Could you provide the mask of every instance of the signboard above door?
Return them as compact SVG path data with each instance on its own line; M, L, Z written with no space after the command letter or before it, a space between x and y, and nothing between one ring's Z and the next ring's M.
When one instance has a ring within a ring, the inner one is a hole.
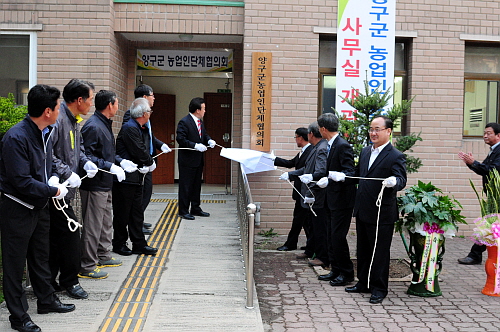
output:
M137 49L137 69L142 70L200 72L232 72L233 60L233 50L209 51L171 50L157 50Z

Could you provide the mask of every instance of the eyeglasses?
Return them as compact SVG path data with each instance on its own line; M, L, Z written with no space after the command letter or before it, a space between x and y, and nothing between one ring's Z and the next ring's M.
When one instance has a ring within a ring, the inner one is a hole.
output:
M153 113L153 110L148 110L150 111L147 111L145 112L150 114Z
M367 131L369 131L369 133L379 133L380 131L388 129L389 128L371 128Z

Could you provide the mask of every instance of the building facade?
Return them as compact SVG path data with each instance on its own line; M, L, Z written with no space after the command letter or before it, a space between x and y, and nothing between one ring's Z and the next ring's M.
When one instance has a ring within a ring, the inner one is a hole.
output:
M122 115L133 100L133 88L142 82L153 87L159 106L164 99L168 109L154 114L152 119L156 134L169 143L174 142L173 131L178 120L187 113L187 106L191 97L204 96L214 104L207 103L207 128L217 142L227 141L225 146L248 148L250 144L252 53L269 51L272 55L272 102L270 148L279 157L293 157L297 152L293 137L295 129L309 124L330 107L331 97L335 95L335 58L337 15L337 0L295 1L256 1L152 0L90 0L84 1L56 0L5 0L0 5L0 96L12 92L20 104L29 88L37 82L62 87L74 77L92 81L99 89L108 89L118 92ZM458 151L472 152L476 159L483 160L489 150L482 140L484 124L499 121L500 43L500 1L396 0L396 90L403 99L415 98L410 113L403 121L402 132L420 133L423 140L416 145L412 154L424 162L418 173L409 175L409 186L419 181L431 182L459 200L469 223L479 216L479 206L468 179L480 186L480 177L471 172L457 157ZM271 171L249 175L254 200L262 204L261 229L273 228L281 233L288 232L292 213L291 186L277 179L282 172ZM143 70L138 65L138 54L140 50L187 51L197 54L231 50L233 69L219 72L160 70ZM235 187L236 165L207 156L206 173L207 183L221 181ZM177 172L172 172L157 181L174 181ZM175 155L164 168L176 169ZM468 235L471 225L460 227L460 234ZM117 131L121 122L117 120L114 125Z

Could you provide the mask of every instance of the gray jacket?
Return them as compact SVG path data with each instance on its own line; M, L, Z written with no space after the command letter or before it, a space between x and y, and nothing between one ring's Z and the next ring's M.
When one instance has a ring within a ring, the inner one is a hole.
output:
M56 171L60 178L60 182L67 180L73 171L80 175L84 174L83 167L89 159L84 152L83 140L81 135L79 122L69 109L64 101L60 104L60 113L56 123L52 134L53 144L53 162L56 168ZM69 199L73 199L75 195L75 188L68 188L68 193L65 198Z

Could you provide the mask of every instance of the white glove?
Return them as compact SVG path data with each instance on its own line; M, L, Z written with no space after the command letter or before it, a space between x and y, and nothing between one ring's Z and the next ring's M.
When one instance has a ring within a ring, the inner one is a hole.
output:
M284 172L284 174L283 172L279 178L281 180L287 181L289 180L289 176L288 172Z
M216 144L217 143L213 140L209 140L208 143L208 144L210 148L214 148Z
M149 166L149 172L153 172L156 168L157 166L154 160L153 163L153 164Z
M122 160L120 163L121 168L125 171L129 173L131 173L137 171L138 169L137 167L138 165L131 161L126 159L122 159Z
M391 188L397 185L397 181L396 177L392 176L387 178L383 181L383 184L387 187Z
M56 176L51 176L48 181L47 184L52 187L59 187L57 186L61 183L59 183L59 178Z
M315 202L315 198L313 197L305 197L304 199L304 203L309 204L313 204Z
M310 183L313 179L313 178L312 174L306 174L299 176L299 180L300 179L302 183L306 184Z
M81 179L76 173L72 172L70 176L67 180L67 182L69 185L69 187L74 188L79 187L81 184Z
M172 151L167 144L163 144L161 147L161 151L164 153L168 153Z
M195 149L196 150L200 152L204 152L208 149L207 148L205 145L198 143L196 143L194 147Z
M264 153L263 156L264 157L272 160L273 162L276 158L275 154L274 156L274 151L270 151L272 152L270 154Z
M138 170L141 174L145 174L149 172L149 166L144 166L138 169Z
M322 177L321 179L317 181L316 185L321 188L325 188L327 187L329 182L328 177Z
M332 181L340 182L338 181L342 182L346 180L345 179L346 175L344 173L335 171L329 171L329 173L328 178L334 180Z
M98 171L98 167L91 161L87 161L83 168L87 173L87 177L89 178L93 178L97 173Z
M125 171L120 167L114 164L113 163L110 169L110 172L115 175L116 175L118 182L120 182L124 180L126 176L125 173Z
M59 195L55 196L54 197L59 200L64 198L68 192L68 190L66 186L67 184L67 182L64 182L64 183L57 185L57 187L59 190Z

